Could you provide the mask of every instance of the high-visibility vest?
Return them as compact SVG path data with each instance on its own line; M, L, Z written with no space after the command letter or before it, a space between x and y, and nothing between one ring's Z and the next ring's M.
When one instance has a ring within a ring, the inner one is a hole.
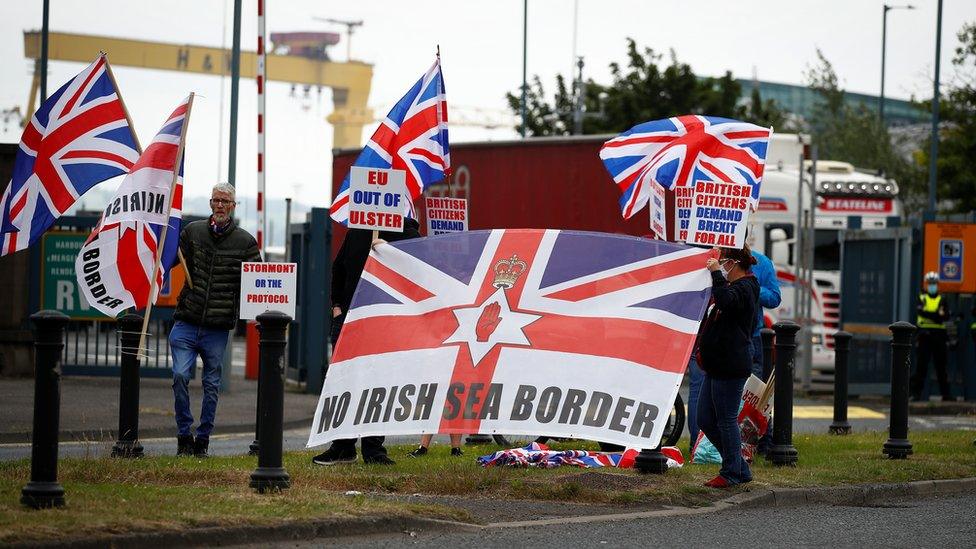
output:
M923 306L923 312L932 313L938 312L941 302L942 296L938 295L934 297L930 296L926 292L919 295ZM942 322L935 322L918 314L916 324L919 329L945 329L945 324Z

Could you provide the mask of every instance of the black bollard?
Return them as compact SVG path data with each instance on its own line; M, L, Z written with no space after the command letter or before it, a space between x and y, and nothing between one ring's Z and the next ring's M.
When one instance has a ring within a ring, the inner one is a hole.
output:
M257 316L259 332L259 364L260 406L258 466L251 475L250 486L260 493L283 490L290 487L290 477L282 466L284 375L284 350L286 342L286 329L292 318L285 314L277 311L270 311Z
M889 439L883 444L883 453L892 459L906 459L912 452L912 445L908 439L908 426L909 374L911 367L911 340L916 327L909 323L901 321L888 326L892 336L891 345L892 349Z
M465 438L465 445L479 445L490 444L494 441L491 436L483 434L474 434Z
M853 335L844 331L839 331L834 334L835 354L833 420L829 428L829 434L846 435L851 433L851 426L848 420L848 371L850 343Z
M654 450L643 449L636 457L634 466L637 471L642 474L664 474L668 471L667 458L661 451L660 443Z
M57 480L59 423L61 382L60 360L64 344L64 331L69 318L60 311L44 310L30 316L34 325L35 369L35 381L31 465L31 479L22 489L21 503L34 509L58 507L65 505L64 489Z
M135 314L128 314L118 319L117 325L120 336L121 359L118 439L112 449L111 457L134 458L144 457L143 447L138 439L140 390L139 357L140 349L138 349L143 322L143 317Z
M796 343L796 334L800 327L792 321L784 321L774 324L775 336L775 369L774 410L773 445L769 454L771 463L778 466L787 465L794 466L798 459L798 452L792 444L793 404L793 389ZM804 336L809 337L809 333Z
M773 369L773 349L775 332L771 329L767 328L763 328L760 332L762 341L763 359L763 377L762 381L767 381Z

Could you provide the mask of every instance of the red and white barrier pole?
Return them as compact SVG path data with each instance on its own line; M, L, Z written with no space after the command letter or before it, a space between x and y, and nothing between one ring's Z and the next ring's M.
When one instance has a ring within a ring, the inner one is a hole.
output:
M265 98L266 64L265 41L266 34L265 21L265 0L257 0L258 17L257 58L257 72L256 76L257 88L257 128L258 132L257 155L257 198L256 202L257 216L257 231L256 238L259 250L264 258L265 254L265 210L264 206L265 194Z

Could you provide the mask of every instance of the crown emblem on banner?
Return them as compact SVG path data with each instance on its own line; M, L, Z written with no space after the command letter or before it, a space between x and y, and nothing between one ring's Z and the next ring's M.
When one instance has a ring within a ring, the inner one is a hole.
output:
M513 254L510 259L503 259L497 262L494 266L495 277L492 285L497 288L501 288L508 289L514 286L519 276L526 270L527 266L525 262L518 259L517 255Z

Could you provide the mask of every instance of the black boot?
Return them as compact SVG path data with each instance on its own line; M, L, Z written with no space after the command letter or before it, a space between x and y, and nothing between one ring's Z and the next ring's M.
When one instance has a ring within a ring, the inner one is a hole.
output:
M193 453L194 457L199 458L207 458L208 456L209 438L202 438L198 437L195 441L193 447Z
M178 435L178 443L177 456L192 456L194 453L194 440L192 435Z

